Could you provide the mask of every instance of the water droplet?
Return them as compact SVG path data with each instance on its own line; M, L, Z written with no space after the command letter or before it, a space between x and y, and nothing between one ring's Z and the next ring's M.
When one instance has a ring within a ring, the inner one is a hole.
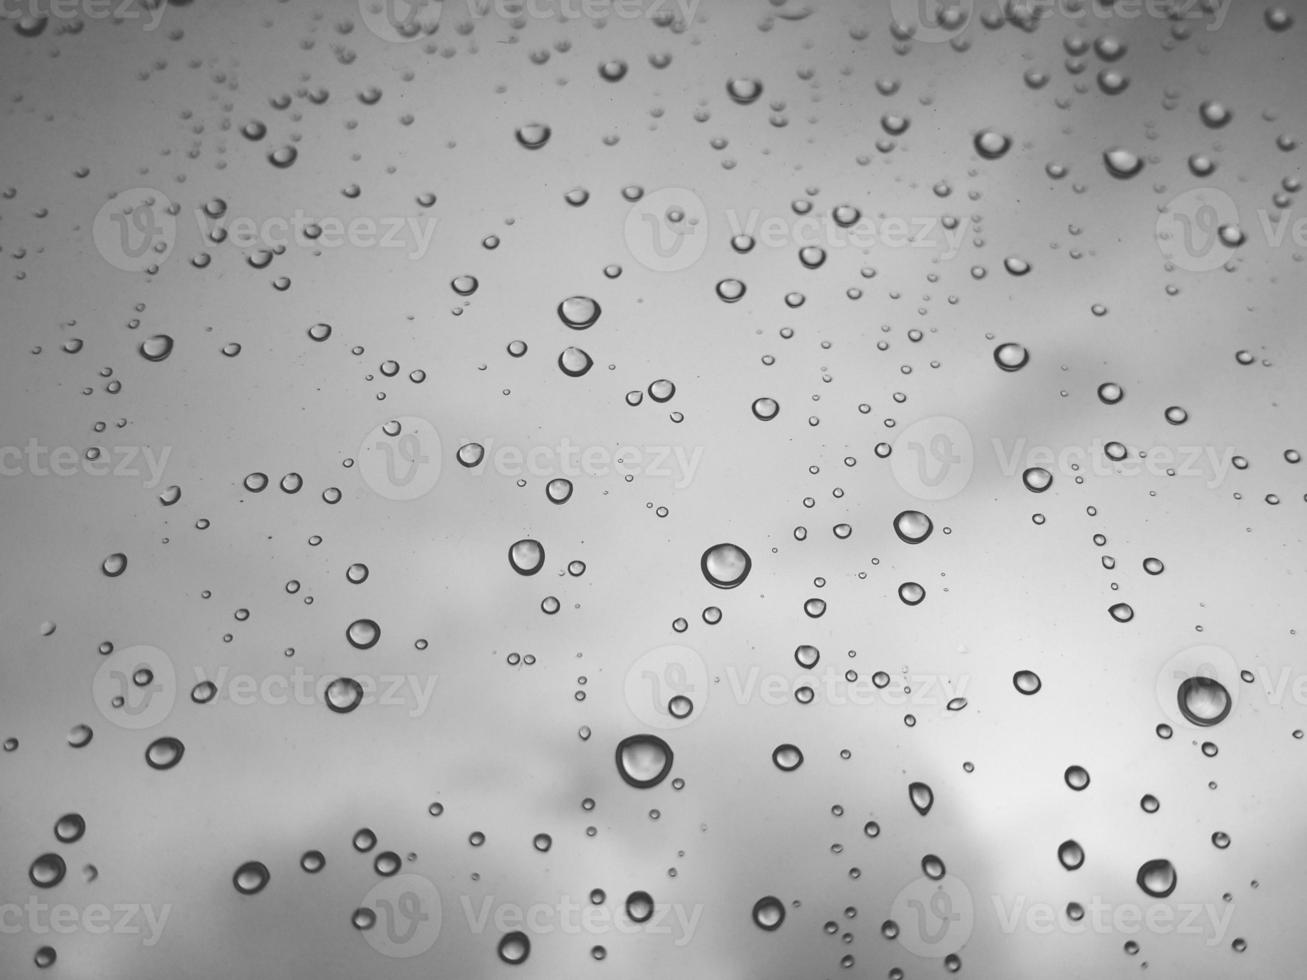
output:
M1177 875L1174 867L1169 860L1160 858L1147 861L1141 865L1137 874L1136 883L1149 897L1166 898L1173 892L1177 884Z
M526 961L530 953L531 945L530 940L524 932L514 931L502 936L498 946L498 956L505 964L518 965Z
M539 541L527 538L516 541L510 548L508 554L510 566L519 574L526 576L534 575L541 570L546 556L543 547Z
M558 358L558 366L568 377L580 377L586 374L593 365L593 360L587 352L578 347L570 346L562 351Z
M1010 342L1002 344L995 348L993 356L996 363L1002 370L1010 372L1020 370L1029 362L1029 352L1025 347L1017 343Z
M363 687L356 679L345 677L336 677L328 684L324 692L324 699L329 709L334 712L344 714L352 711L360 705L364 695Z
M1114 405L1121 401L1124 396L1124 392L1120 385L1111 382L1107 382L1100 385L1097 390L1098 398L1105 404Z
M922 512L914 510L906 510L899 513L894 520L893 525L896 535L904 542L910 544L919 544L925 541L931 534L933 530L933 523L929 517Z
M456 458L461 465L467 468L473 468L479 465L483 459L485 450L482 444L472 442L460 446L456 453Z
M926 816L930 811L934 802L933 790L927 783L915 781L908 786L908 794L911 805L922 816Z
M754 904L751 915L754 923L760 928L766 931L773 931L777 929L783 924L785 917L785 909L783 903L774 896L766 896L761 898Z
M716 284L715 290L719 298L728 303L734 303L741 299L746 291L746 286L741 280L728 278L720 281Z
M739 77L728 80L726 87L729 97L736 103L742 105L752 104L761 96L763 89L762 82L756 79Z
M1223 103L1213 100L1208 100L1201 103L1199 107L1199 113L1203 123L1208 127L1214 129L1222 128L1231 121L1233 114Z
M1069 871L1077 870L1084 864L1085 856L1082 846L1074 840L1066 840L1058 847L1058 860L1065 869Z
M1088 772L1084 767L1077 765L1072 765L1067 768L1064 773L1064 778L1067 786L1076 791L1082 791L1090 784L1090 776Z
M152 768L158 770L167 770L176 766L180 761L185 751L185 746L178 738L167 736L155 740L148 746L145 755L147 764Z
M616 764L620 776L629 785L642 789L660 784L670 771L673 761L673 751L663 739L651 734L638 734L621 739L616 748Z
M1108 173L1114 177L1124 179L1135 176L1143 169L1144 163L1143 159L1132 151L1119 147L1114 147L1103 152L1103 160Z
M1042 686L1042 681L1035 672L1028 670L1019 670L1013 676L1013 683L1017 691L1025 695L1032 695L1038 693Z
M778 769L787 772L793 771L803 764L804 758L802 751L796 746L790 743L784 743L779 745L773 750L772 757L773 762Z
M159 334L150 337L140 343L138 350L143 358L152 362L159 362L164 360L171 354L174 344L172 337L165 334Z
M78 813L69 813L60 817L56 822L54 828L55 837L62 843L72 843L81 839L86 829L85 819Z
M365 618L356 620L349 624L346 631L346 637L351 646L360 650L373 648L379 640L381 633L379 625L374 620Z
M733 589L744 581L750 572L752 562L747 552L738 546L730 543L720 543L707 549L701 557L701 571L709 583L720 589Z
M1228 690L1217 679L1197 674L1183 680L1177 690L1177 702L1182 715L1189 723L1201 727L1209 727L1220 723L1229 715L1233 702Z
M653 915L655 908L654 902L651 895L647 891L638 890L630 893L625 902L625 912L632 922L641 923L648 921Z
M36 858L32 863L29 869L29 878L33 885L39 888L50 888L56 886L64 879L66 872L66 865L63 859L59 855L52 853L46 853Z
M613 82L619 81L627 75L628 67L628 63L618 58L599 64L599 76L606 81Z
M573 296L563 300L557 307L557 313L561 321L568 327L578 330L587 329L595 323L601 314L601 309L599 305L594 299L583 296Z
M976 134L973 142L977 153L985 159L992 160L1000 158L1006 154L1011 147L1011 138L994 130L982 130Z
M270 879L270 873L266 865L257 861L250 861L241 865L236 871L233 877L233 883L237 891L244 895L251 895L259 892L267 885Z
M517 129L515 134L518 144L529 150L536 150L546 145L551 135L551 127L540 123L529 123Z
M1051 472L1041 467L1031 467L1024 471L1022 477L1023 483L1028 490L1035 493L1041 493L1045 491L1052 485L1053 479Z

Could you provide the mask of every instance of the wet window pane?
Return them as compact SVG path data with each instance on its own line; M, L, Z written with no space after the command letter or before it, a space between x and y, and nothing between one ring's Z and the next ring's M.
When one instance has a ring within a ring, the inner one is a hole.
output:
M1296 976L1307 684L1302 636L1307 342L1299 325L1307 220L1300 212L1305 63L1298 5L1080 0L417 0L256 3L16 0L0 16L0 308L2 316L0 729L0 977L941 977Z

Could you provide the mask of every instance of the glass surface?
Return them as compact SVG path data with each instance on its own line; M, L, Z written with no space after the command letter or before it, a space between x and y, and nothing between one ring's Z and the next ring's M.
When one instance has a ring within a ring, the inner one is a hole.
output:
M564 978L1289 977L1301 974L1307 653L1303 643L1307 336L1301 325L1307 218L1300 210L1307 14L1297 3L692 0L186 2L12 0L0 7L0 555L0 977Z

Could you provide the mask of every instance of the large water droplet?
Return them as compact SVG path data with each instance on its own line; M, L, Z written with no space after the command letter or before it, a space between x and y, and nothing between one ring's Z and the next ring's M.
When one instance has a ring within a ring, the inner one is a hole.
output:
M933 805L934 799L933 791L928 784L918 781L913 781L908 788L909 800L914 809L922 816L926 816L929 812Z
M1032 695L1038 693L1042 686L1042 682L1037 674L1030 670L1020 670L1013 674L1013 683L1017 691L1026 695Z
M510 547L508 555L510 564L514 571L525 576L535 575L542 568L545 558L545 553L543 547L539 541L527 538L518 540Z
M758 79L738 77L728 80L726 87L729 97L738 104L745 105L753 103L762 95L763 85Z
M172 352L174 344L172 337L165 334L158 334L148 338L139 345L138 350L142 357L149 361L158 362L165 360Z
M1029 351L1023 346L1017 343L1010 342L999 345L994 351L994 359L997 365L1002 369L1010 372L1019 370L1029 362Z
M185 746L178 738L166 736L155 740L148 746L145 755L146 761L149 766L157 770L167 770L176 766L180 761L185 751Z
M593 365L593 361L589 354L579 347L569 346L562 351L558 358L558 366L563 373L570 377L580 377L586 374Z
M669 774L673 761L673 752L667 742L653 734L638 734L621 739L616 748L616 763L619 774L627 784L637 788L648 788L658 785Z
M570 328L579 330L588 328L594 324L600 316L601 310L599 305L594 299L583 296L572 296L562 301L557 308L558 315L562 322Z
M1141 865L1136 876L1136 883L1145 893L1154 898L1166 898L1174 891L1178 880L1176 871L1172 863L1166 859L1159 858L1150 860Z
M250 861L241 865L233 875L233 883L237 891L244 895L251 895L259 892L267 885L270 879L270 873L266 865L257 861Z
M354 621L347 626L346 635L349 644L357 649L371 649L379 640L381 633L379 625L372 619L363 618Z
M546 145L551 135L551 128L545 124L537 123L529 123L517 129L516 134L517 143L528 150L536 150Z
M751 569L751 558L745 550L734 544L728 543L721 543L708 548L701 557L701 571L709 583L720 589L729 589L737 587L745 580Z
M790 743L785 743L777 746L773 751L772 756L773 762L778 769L787 772L793 771L802 765L804 758L802 751L796 746Z
M364 695L363 686L355 679L346 677L336 677L328 684L324 692L324 699L329 709L337 713L349 713L359 706Z
M1011 145L1011 140L1008 136L993 130L982 130L975 135L974 146L978 154L984 158L991 160L1000 158L1007 153Z
M33 861L29 869L29 878L33 885L39 888L50 888L59 884L66 875L66 864L61 856L53 853L47 853L40 856Z
M520 931L515 931L502 936L498 946L498 956L505 964L518 965L526 961L530 954L531 944L527 935Z
M1103 152L1103 160L1108 173L1115 177L1123 179L1133 177L1143 169L1144 163L1143 159L1132 151L1119 147L1113 147Z
M929 537L933 530L933 523L929 517L922 512L914 510L906 510L898 514L894 519L893 526L898 537L907 544L918 544L923 542Z
M1196 675L1183 680L1177 690L1177 699L1179 708L1184 718L1192 724L1202 727L1209 727L1218 724L1227 717L1232 707L1232 698L1223 684L1211 677Z
M652 897L648 892L641 890L630 892L625 902L625 909L628 916L633 922L640 923L646 922L652 917L655 907Z
M774 931L781 926L785 918L785 909L783 903L774 896L765 896L755 903L752 910L752 920L760 928L766 931Z
M1084 850L1078 842L1069 839L1063 842L1058 849L1058 860L1065 869L1069 871L1077 870L1083 865L1085 858Z

